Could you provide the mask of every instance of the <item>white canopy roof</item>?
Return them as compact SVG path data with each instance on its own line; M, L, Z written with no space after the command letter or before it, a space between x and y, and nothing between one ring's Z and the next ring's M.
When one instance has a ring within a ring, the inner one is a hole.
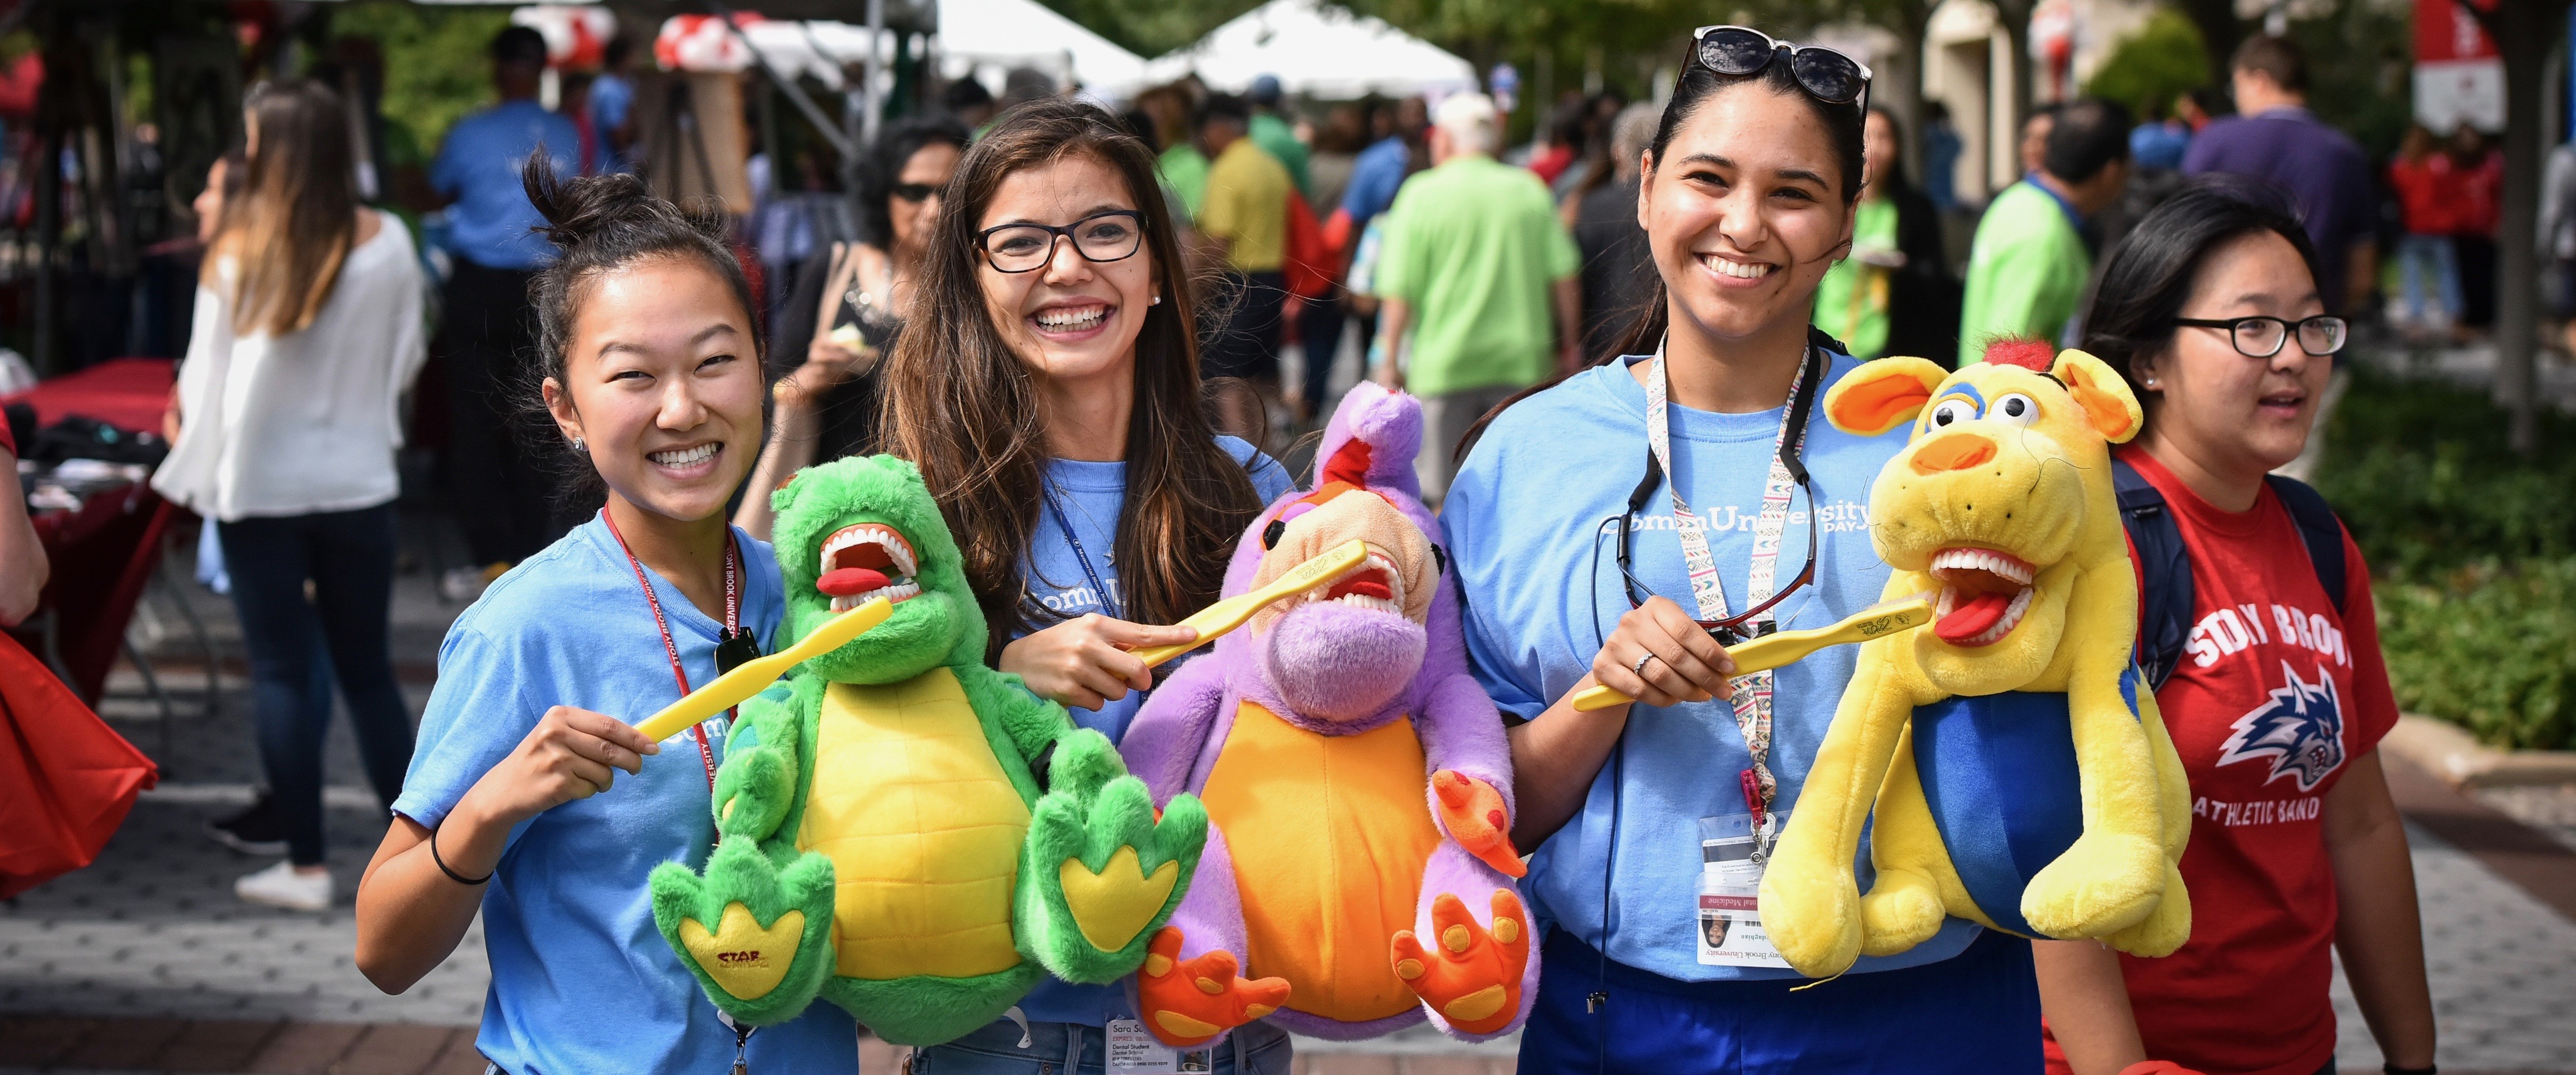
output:
M1143 84L1147 61L1033 0L939 0L937 48L952 78L978 68L1030 67L1083 86L1122 90ZM865 26L844 22L771 20L746 25L744 35L781 73L812 75L834 88L842 84L840 65L865 59L871 42ZM705 44L724 53L685 67L736 70L751 66L751 57L712 19L696 31L709 39ZM891 56L892 42L887 41L879 54Z
M1357 98L1371 92L1394 96L1476 88L1476 73L1468 61L1390 26L1383 21L1315 0L1274 0L1218 27L1198 42L1152 61L1144 71L1146 81L1160 83L1194 74L1212 89L1241 93L1262 73L1277 76L1287 92L1329 99Z

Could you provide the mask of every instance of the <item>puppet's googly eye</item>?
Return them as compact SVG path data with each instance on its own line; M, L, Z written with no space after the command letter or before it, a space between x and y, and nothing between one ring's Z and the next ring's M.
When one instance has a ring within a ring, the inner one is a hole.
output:
M1987 416L2003 423L2024 426L2030 425L2039 417L2040 409L2036 401L2023 394L2011 393L1998 398L1988 412Z
M1933 409L1929 420L1932 427L1945 427L1958 422L1968 421L1979 417L1975 403L1965 398L1954 397L1943 401Z
M1263 543L1265 550L1274 549L1283 536L1287 525L1284 521L1275 519L1266 526L1263 535Z

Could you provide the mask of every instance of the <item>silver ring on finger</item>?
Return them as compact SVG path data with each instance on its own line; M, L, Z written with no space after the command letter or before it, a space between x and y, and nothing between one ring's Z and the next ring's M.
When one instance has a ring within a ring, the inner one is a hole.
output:
M1644 670L1647 663L1657 659L1657 655L1650 651L1641 656L1637 662L1632 666L1632 672L1642 679L1644 674Z

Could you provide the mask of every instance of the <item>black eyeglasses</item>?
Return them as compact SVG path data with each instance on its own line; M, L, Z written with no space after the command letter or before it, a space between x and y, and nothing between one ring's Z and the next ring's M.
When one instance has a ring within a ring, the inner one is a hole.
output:
M1733 646L1749 639L1777 631L1776 620L1748 630L1746 625L1814 581L1819 554L1817 500L1809 473L1800 456L1814 397L1821 386L1826 368L1821 352L1811 347L1793 391L1778 458L1786 471L1805 493L1807 501L1807 551L1799 573L1765 600L1743 611L1718 620L1693 620L1723 646ZM1618 536L1614 559L1622 578L1623 590L1633 608L1641 606L1648 588L1633 575L1631 521L1640 515L1654 492L1661 487L1664 476L1660 463L1650 449L1647 455L1645 476L1633 492L1617 522Z
M1059 227L1030 223L1008 224L984 230L977 241L987 261L997 272L1020 273L1039 269L1051 259L1059 238L1069 241L1083 258L1094 263L1113 262L1133 255L1140 248L1143 230L1141 213L1131 210L1105 210L1080 219L1068 226Z
M2338 353L2347 342L2349 327L2345 318L2327 315L2313 316L2293 322L2279 317L2256 315L2229 319L2176 318L2175 324L2179 326L2227 329L2235 350L2248 357L2269 358L2279 353L2295 330L2302 351L2309 355L2322 357Z
M1693 36L1695 54L1700 63L1719 74L1738 77L1759 74L1778 58L1786 56L1795 81L1811 95L1828 104L1849 104L1864 99L1873 76L1869 68L1841 51L1828 47L1780 42L1753 28L1731 25L1698 27Z
M922 203L939 191L938 185L923 183L900 183L893 186L890 191L894 197L910 203Z

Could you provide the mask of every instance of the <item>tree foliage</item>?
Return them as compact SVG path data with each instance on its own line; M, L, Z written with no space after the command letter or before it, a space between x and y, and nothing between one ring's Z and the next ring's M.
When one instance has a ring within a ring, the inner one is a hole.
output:
M2168 114L2174 97L2210 84L2212 76L2205 42L2198 27L2180 11L2167 8L2157 10L2139 30L2122 41L2084 87L2087 94L2120 102L2140 117Z
M425 5L388 0L366 0L332 8L332 33L374 38L383 53L385 80L382 110L387 124L387 155L394 166L426 163L451 125L471 111L494 99L488 48L491 38L508 24L509 10L501 7Z

